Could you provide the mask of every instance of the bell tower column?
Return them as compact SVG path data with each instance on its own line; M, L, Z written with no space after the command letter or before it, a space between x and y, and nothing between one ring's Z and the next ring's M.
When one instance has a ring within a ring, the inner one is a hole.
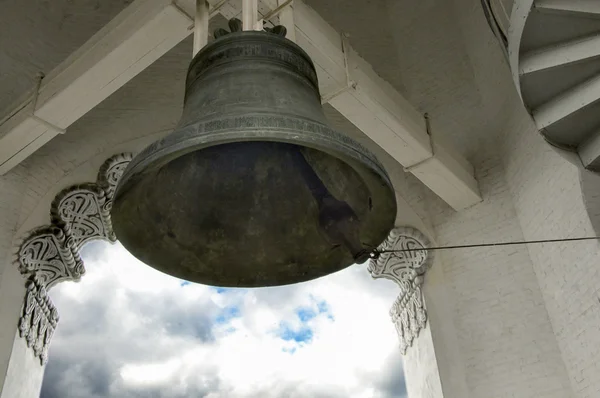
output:
M43 375L43 368L40 363L30 352L25 341L18 336L18 328L19 316L25 296L25 282L14 263L15 238L20 220L20 214L23 204L27 200L25 179L21 169L0 177L0 398L38 398ZM19 383L22 388L15 388Z
M116 186L124 170L132 158L131 153L118 153L105 161L97 172L96 182L68 185L55 196L48 208L48 202L41 203L39 210L16 235L19 240L11 239L14 250L8 253L5 266L0 276L0 398L39 398L48 352L54 332L59 322L59 312L47 292L62 281L78 281L85 273L85 267L78 251L89 241L99 239L115 242L116 237L112 229L110 211ZM51 221L42 225L34 222L49 216ZM80 171L85 175L88 168L83 166ZM80 176L73 176L77 181Z
M430 241L422 232L412 227L405 226L393 229L388 237L379 248L379 255L370 261L368 269L374 279L383 278L394 281L400 287L400 292L390 311L390 316L398 334L399 348L404 356L404 368L407 387L409 397L432 398L468 397L464 368L457 345L456 333L452 319L448 293L443 282L442 267L435 265L439 260L434 258L433 252L426 249L430 246Z

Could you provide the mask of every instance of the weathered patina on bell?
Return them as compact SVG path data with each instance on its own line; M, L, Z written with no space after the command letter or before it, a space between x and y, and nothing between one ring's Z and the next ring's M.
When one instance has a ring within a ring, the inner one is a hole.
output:
M192 61L187 74L185 104L181 121L173 133L149 146L131 162L120 181L114 200L112 218L117 237L130 252L147 264L165 273L188 280L218 286L251 287L281 285L310 280L366 260L370 252L385 239L395 221L396 207L394 191L385 171L373 155L354 141L328 127L321 105L315 69L308 55L292 42L274 33L246 31L223 35L200 51Z

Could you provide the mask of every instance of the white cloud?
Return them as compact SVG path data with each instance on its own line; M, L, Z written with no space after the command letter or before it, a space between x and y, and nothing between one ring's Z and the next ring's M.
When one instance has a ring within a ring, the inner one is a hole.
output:
M169 397L207 397L211 398L260 397L361 397L378 398L403 397L405 393L397 339L388 311L398 291L391 282L371 279L364 265L357 265L332 275L310 282L277 288L223 290L196 284L188 284L147 267L131 256L122 246L93 243L83 248L88 274L78 283L63 283L50 292L59 309L61 320L52 345L41 398Z

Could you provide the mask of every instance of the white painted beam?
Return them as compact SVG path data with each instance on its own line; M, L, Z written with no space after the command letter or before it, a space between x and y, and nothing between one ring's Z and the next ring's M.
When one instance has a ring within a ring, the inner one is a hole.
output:
M193 57L208 43L209 29L209 3L205 0L196 0L196 10L194 24L193 51Z
M4 174L59 133L55 129L47 128L49 124L65 129L164 54L192 32L190 28L193 22L187 15L194 15L194 2L182 2L181 8L175 6L168 0L136 0L97 33L58 67L45 77L40 88L36 109L32 109L33 96L17 106L11 114L0 126L0 174Z
M590 104L600 99L600 74L575 87L574 87L557 97L544 104L533 111L533 117L538 128L542 129L547 127Z
M371 66L348 46L348 70L352 85L348 87L346 67L341 36L312 9L299 0L294 5L297 43L310 55L317 68L322 93L325 97L329 92L340 93L331 99L329 103L437 194L455 209L460 210L481 201L473 170L469 163L447 147L440 144L428 135L424 117L402 96L390 85L375 73Z
M45 77L40 88L36 108L32 109L34 94L30 94L16 104L11 112L0 121L0 175L5 174L117 90L193 32L193 21L196 10L196 0L135 0L81 47ZM217 12L228 18L241 15L241 0L208 0L211 7L209 11L211 17Z
M600 17L600 2L597 0L537 0L535 3L535 8L542 11L559 12L568 12L580 14L588 14L588 16L596 16Z
M521 75L535 72L600 56L600 34L595 34L590 36L554 45L525 54L521 57L520 70Z
M481 201L478 185L473 175L474 171L470 163L448 145L443 145L433 138L434 156L417 165L410 168L410 172L440 197L453 208L457 210L461 210ZM435 131L432 133L435 138Z
M242 0L242 22L243 30L247 31L250 30L257 30L258 14L258 0Z
M191 33L196 2L192 0L180 0L176 5L167 0L136 0L46 78L41 87L34 117L31 117L31 99L20 105L0 127L0 173L5 173L56 135L57 131L48 128L48 123L63 130L127 82ZM314 11L299 0L294 0L295 39L309 54L315 63L319 77L322 93L340 93L331 100L331 104L455 209L465 208L481 200L471 166L450 150L429 137L423 117L409 102L373 71L369 64L348 47L344 58L340 35ZM241 2L231 1L218 10L227 18L241 15ZM278 0L262 0L272 10L278 6ZM222 1L208 0L212 7L223 5ZM354 82L348 87L348 74Z

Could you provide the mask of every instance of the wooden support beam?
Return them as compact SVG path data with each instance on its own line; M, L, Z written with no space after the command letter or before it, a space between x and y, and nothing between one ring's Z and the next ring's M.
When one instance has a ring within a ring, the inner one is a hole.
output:
M179 0L176 4L166 0L136 0L42 81L36 108L31 107L32 97L21 103L0 127L0 174L5 173L103 100L186 37L193 32L193 17L196 12L195 0ZM295 0L293 5L296 41L308 52L316 65L322 93L329 96L332 105L456 210L470 206L481 200L471 166L446 146L429 137L423 116L400 94L374 72L370 65L361 58L348 46L342 46L342 37L313 10L299 0ZM231 1L226 4L216 0L208 0L212 12L216 6L220 6L219 11L227 18L241 15L241 2ZM279 5L278 0L261 0L271 11ZM258 17L265 16L259 12Z
M209 29L209 3L205 0L196 0L196 10L194 23L194 27L193 56L194 56L208 43Z
M469 163L452 150L436 141L434 131L433 138L428 135L425 119L411 104L390 85L376 74L370 65L348 46L345 54L341 35L323 20L316 12L301 1L297 0L294 4L297 43L310 55L317 68L322 94L327 97L329 93L337 94L330 99L329 103L419 179L455 209L460 210L481 201L473 170Z
M242 0L242 18L243 30L247 31L250 30L257 30L258 14L258 0Z
M59 130L65 129L172 48L192 32L193 19L188 16L195 14L195 2L183 1L176 6L169 0L136 0L97 33L80 48L44 78L40 87L36 107L32 108L34 93L18 104L0 126L0 174L4 174L58 134ZM48 127L55 126L59 129Z

